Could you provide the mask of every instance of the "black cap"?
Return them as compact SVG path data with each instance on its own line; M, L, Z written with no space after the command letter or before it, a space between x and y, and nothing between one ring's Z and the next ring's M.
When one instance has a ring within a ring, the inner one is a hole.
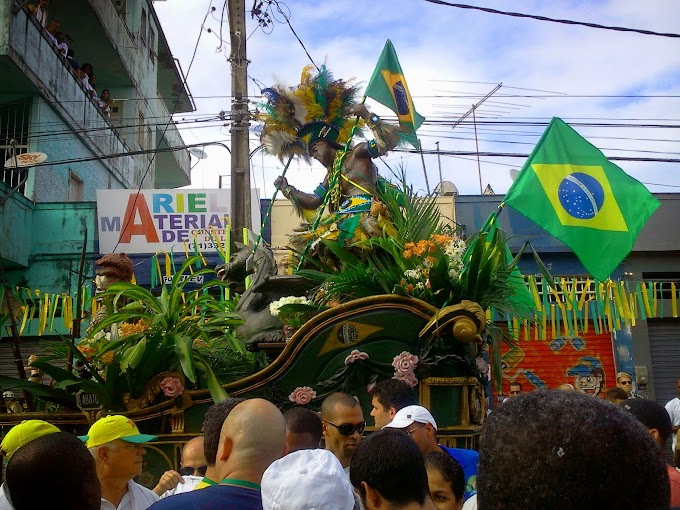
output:
M672 432L672 425L670 417L665 408L660 404L654 401L641 398L630 398L620 404L621 407L636 417L648 429L656 429L663 441L666 441Z

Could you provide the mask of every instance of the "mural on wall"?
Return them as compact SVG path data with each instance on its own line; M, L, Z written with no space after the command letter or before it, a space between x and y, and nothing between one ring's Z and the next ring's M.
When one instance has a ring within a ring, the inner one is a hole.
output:
M565 383L571 383L577 391L602 398L607 389L615 385L615 369L611 337L610 333L600 334L593 333L571 338L565 337L549 338L544 341L522 339L511 346L503 344L501 356L503 381L502 386L502 395L493 395L498 399L508 395L510 382L520 382L524 391L535 389L554 389Z

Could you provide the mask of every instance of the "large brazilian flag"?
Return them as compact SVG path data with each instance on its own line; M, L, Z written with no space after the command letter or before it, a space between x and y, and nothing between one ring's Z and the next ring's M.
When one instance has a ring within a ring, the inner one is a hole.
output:
M391 110L396 114L402 130L401 137L416 148L420 148L415 132L425 119L416 112L410 93L395 50L390 40L387 40L378 62L365 92L365 96L373 98Z
M608 160L600 151L559 118L553 118L505 197L506 203L536 223L571 248L591 275L601 281L606 280L631 250L641 229L660 204L643 185Z

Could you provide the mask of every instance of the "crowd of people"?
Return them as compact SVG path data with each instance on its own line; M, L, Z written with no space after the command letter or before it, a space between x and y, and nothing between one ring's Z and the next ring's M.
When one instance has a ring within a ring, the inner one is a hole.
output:
M483 426L478 452L463 448L452 448L438 443L436 419L428 409L418 404L413 388L394 378L379 382L370 393L375 431L364 437L366 422L359 400L347 393L332 393L324 399L319 414L301 406L282 412L268 400L232 398L209 407L203 423L203 435L187 441L182 451L180 469L165 472L152 490L132 481L142 472L146 443L157 437L140 433L133 420L117 414L98 419L80 439L41 420L28 420L12 428L1 443L2 453L8 460L5 481L0 488L0 510L45 508L127 510L233 509L248 510L356 510L421 509L433 510L594 509L667 509L680 507L680 471L664 462L663 450L677 423L669 415L680 408L680 379L677 383L679 397L666 408L649 399L627 398L619 405L575 391L549 390L521 391L496 407Z
M104 89L98 97L96 90L96 76L94 72L92 64L88 63L80 64L75 58L74 50L66 41L71 39L61 31L61 25L58 20L50 18L48 9L50 0L38 0L38 4L29 4L27 7L30 13L34 16L44 32L46 36L53 44L56 50L73 70L76 76L80 81L86 92L90 96L95 100L104 115L110 116L111 106L110 90Z

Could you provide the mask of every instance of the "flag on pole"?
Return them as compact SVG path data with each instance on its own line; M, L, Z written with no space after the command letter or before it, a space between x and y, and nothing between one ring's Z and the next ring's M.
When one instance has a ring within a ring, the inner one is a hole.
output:
M660 204L642 184L628 175L620 168L607 160L604 154L559 118L553 118L505 197L506 203L539 225L570 248L577 256L587 271L600 281L607 279L615 269L630 252L641 229Z
M390 40L387 40L365 92L365 96L376 100L394 112L397 116L399 123L403 130L400 136L418 150L419 144L415 132L425 119L416 112L410 93L395 50Z

